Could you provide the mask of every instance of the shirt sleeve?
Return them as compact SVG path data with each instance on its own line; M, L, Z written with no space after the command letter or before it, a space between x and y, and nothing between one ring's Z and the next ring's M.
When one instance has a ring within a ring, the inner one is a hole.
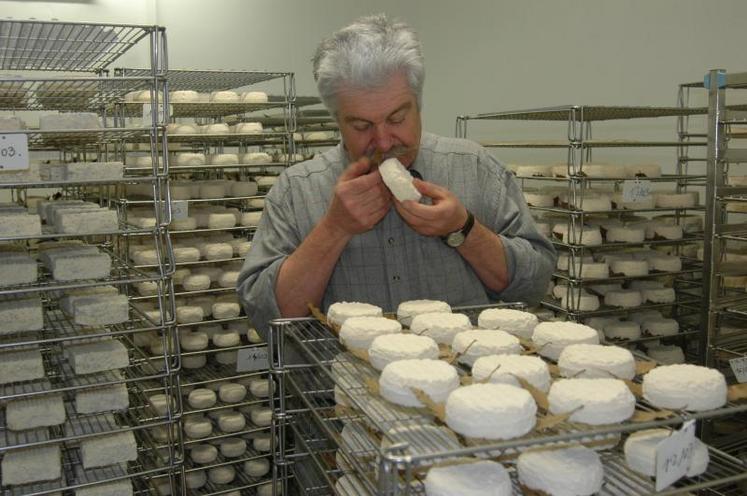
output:
M285 260L296 248L300 243L295 223L291 220L293 210L286 176L282 174L265 199L264 210L258 228L253 237L251 247L246 257L237 282L237 291L243 307L252 324L263 338L266 338L270 321L281 317L275 294L275 286L280 267Z
M488 153L484 153L481 159L489 162L490 168L497 176L486 180L485 184L493 186L484 188L484 204L491 205L492 212L482 212L482 219L487 219L490 226L500 237L504 248L509 279L509 285L499 293L489 292L491 297L505 301L524 302L531 305L538 303L546 291L556 263L556 252L551 242L538 231L517 181L499 162Z

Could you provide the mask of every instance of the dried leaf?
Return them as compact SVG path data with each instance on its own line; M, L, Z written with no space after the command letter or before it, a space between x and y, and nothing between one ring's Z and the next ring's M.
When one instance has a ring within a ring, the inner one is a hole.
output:
M320 310L320 309L311 303L307 303L307 305L310 311L312 316L322 323L322 324L327 325L327 321L326 317Z
M422 390L417 388L410 388L413 393L419 401L425 405L431 412L435 416L441 421L445 423L446 414L445 409L445 405L436 403Z
M439 358L447 358L451 356L451 350L449 346L444 344L439 344Z
M644 375L650 371L657 366L656 362L648 361L636 360L635 367L636 371L636 375Z
M549 409L549 402L547 396L544 392L540 390L530 383L525 379L516 375L512 374L522 386L525 389L530 393L541 410L548 411Z
M637 398L642 398L643 396L642 385L634 382L630 380L624 380L624 381L630 390L633 395Z
M643 422L647 422L660 419L664 419L673 416L674 412L667 410L646 411L636 410L634 414L630 420L637 423Z
M472 385L474 382L473 378L470 376L462 376L460 379L460 381L461 385L465 386Z
M549 363L548 366L549 373L554 377L559 377L560 375L560 371L559 367L555 364Z
M370 377L368 377L364 379L364 381L365 385L369 392L374 395L379 395L380 391L379 385L377 380Z
M353 348L348 348L349 352L354 356L366 362L370 362L370 357L368 351L363 349Z
M740 400L747 399L747 383L742 384L738 384L732 385L728 387L728 401L736 401Z
M538 430L545 430L549 429L569 420L572 415L583 408L583 405L579 405L579 406L570 411L561 414L547 415L538 419L535 429Z

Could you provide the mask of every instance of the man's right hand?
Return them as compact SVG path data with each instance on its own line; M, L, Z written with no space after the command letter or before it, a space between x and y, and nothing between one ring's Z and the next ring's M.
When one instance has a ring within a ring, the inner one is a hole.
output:
M367 157L363 157L349 165L340 176L335 187L331 204L325 216L325 221L330 228L350 236L371 230L387 213L393 204L391 194L383 182L377 167L371 172L371 162Z

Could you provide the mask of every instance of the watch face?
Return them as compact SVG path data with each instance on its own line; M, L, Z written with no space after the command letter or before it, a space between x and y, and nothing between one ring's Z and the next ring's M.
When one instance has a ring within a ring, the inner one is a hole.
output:
M458 247L462 245L465 239L464 233L460 232L455 232L449 234L446 241L447 245L451 247Z

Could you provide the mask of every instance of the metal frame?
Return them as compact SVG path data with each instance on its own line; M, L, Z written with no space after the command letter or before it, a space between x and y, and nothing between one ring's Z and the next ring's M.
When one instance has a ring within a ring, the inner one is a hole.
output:
M282 319L271 322L270 344L273 351L271 370L278 383L278 403L273 426L279 441L275 451L276 477L282 488L282 494L339 494L334 487L335 479L344 473L356 474L369 493L378 495L423 494L422 479L424 470L429 466L459 457L470 456L513 459L524 449L535 446L615 441L617 447L601 452L605 463L605 484L600 494L650 494L654 492L651 479L637 475L626 468L618 435L649 428L675 426L688 419L709 419L747 412L747 404L730 404L720 409L704 412L677 412L670 418L641 422L626 421L616 425L595 427L564 423L549 431L502 442L457 443L447 432L441 437L414 433L396 434L392 429L433 425L433 418L426 412L396 406L371 393L366 384L369 379L376 380L379 373L364 362L348 353L330 330L314 319ZM711 463L706 474L693 479L684 479L659 494L675 494L704 489L709 494L728 494L734 482L747 479L747 471L743 462L711 446ZM343 426L359 425L364 436L353 447L341 437ZM334 389L348 396L352 407L341 409L335 405ZM657 408L639 399L636 409L652 412ZM474 320L482 306L460 309ZM521 494L514 467L507 466L514 480L515 494ZM335 465L335 451L341 456Z
M33 190L56 188L62 198L83 198L117 210L120 225L110 231L60 234L45 226L41 235L4 237L0 241L14 243L34 254L37 241L56 239L81 239L109 254L112 259L111 275L97 280L57 281L40 265L37 282L0 289L3 299L33 295L41 299L46 317L42 331L1 336L0 351L4 353L35 347L42 353L45 378L0 386L2 403L61 394L67 412L65 425L19 432L10 431L2 421L0 455L19 449L52 444L62 447L63 476L57 481L2 488L2 494L44 494L130 478L136 494L151 494L150 481L156 476L168 477L172 482L184 459L181 432L167 427L177 425L182 413L178 374L180 367L178 335L174 324L173 267L162 264L149 271L138 270L127 259L127 245L133 235L145 240L164 260L173 259L165 227L170 223L170 208L166 200L169 178L158 165L136 174L126 171L122 179L82 181L53 180L1 184L0 188L10 190L14 202L25 206ZM149 90L155 98L168 85L163 75L167 68L165 27L91 23L0 20L0 68L4 71L24 71L23 76L0 76L0 111L84 111L97 113L104 123L102 128L67 130L30 129L8 132L26 134L31 151L59 151L60 160L113 161L125 140L147 137L153 147L162 146L160 153L153 152L154 163L166 165L167 149L163 129L165 122L156 114L141 126L126 126L115 108L128 92ZM78 325L58 307L56 299L61 291L112 285L128 296L135 284L144 282L157 283L156 306L162 313L158 323L145 317L131 299L129 321L91 329ZM78 473L80 441L91 437L131 430L138 440L138 460L120 467L105 467ZM119 373L103 372L77 377L65 354L66 347L93 339L116 339L127 346L130 364ZM74 404L75 393L123 383L129 391L130 406L125 411L96 414L77 414ZM127 184L148 184L154 197L145 205L157 220L154 228L141 228L127 223L126 211L117 204ZM135 45L146 44L149 51L149 69L136 77L111 78L107 67ZM174 399L162 416L149 405L148 395L163 392ZM144 337L160 338L165 352L155 357L141 349ZM170 441L165 450L156 449L150 432L155 428L168 428Z

